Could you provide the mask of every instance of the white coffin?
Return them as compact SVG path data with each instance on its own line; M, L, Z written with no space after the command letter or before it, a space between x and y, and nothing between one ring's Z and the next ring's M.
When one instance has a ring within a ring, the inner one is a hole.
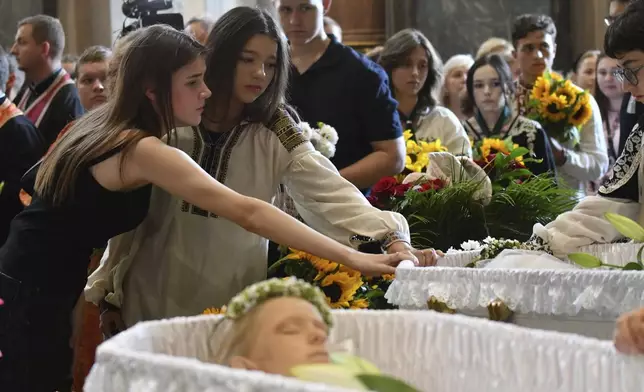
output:
M357 354L377 364L383 372L399 377L423 391L436 392L474 391L485 392L631 392L640 390L644 384L644 358L623 356L616 353L610 343L573 335L535 330L456 315L445 315L432 312L400 311L335 311L336 325L331 340L337 342L352 339ZM213 327L219 316L201 316L142 323L99 346L96 361L84 387L87 392L187 392L342 391L336 388L255 372L241 371L200 362L208 357L208 347Z
M387 300L403 309L426 310L430 297L465 315L488 317L487 305L499 299L514 312L514 322L518 325L533 328L575 333L602 339L612 339L615 319L621 314L644 306L644 273L639 271L577 270L491 269L451 268L432 267L424 268L399 266L396 272L396 278L385 295Z

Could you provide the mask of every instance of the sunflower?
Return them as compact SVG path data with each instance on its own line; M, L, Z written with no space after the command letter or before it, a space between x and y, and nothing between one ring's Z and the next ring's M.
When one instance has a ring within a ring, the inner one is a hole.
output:
M445 152L449 150L446 147L441 144L441 140L440 139L436 139L436 140L432 142L420 141L420 147L423 153L441 152Z
M546 96L550 94L551 84L549 79L543 76L537 78L531 92L531 98L537 100L542 100Z
M219 308L215 308L213 307L205 309L202 314L205 315L218 315L222 314L222 315L226 313L226 306L224 305L223 307Z
M482 158L488 163L488 157L493 153L499 152L509 154L510 152L507 145L505 141L501 139L491 138L484 138L481 144L480 149Z
M358 271L342 265L341 264L338 271L347 273L352 279L357 278L361 278L361 273Z
M370 305L368 300L365 298L361 298L359 299L355 299L350 302L350 309L355 309L353 310L362 309L368 309Z
M290 249L292 253L291 253L285 257L286 259L307 261L311 263L316 269L320 273L327 273L335 271L338 268L339 264L316 256L309 254L309 253L293 249Z
M421 172L428 166L429 162L429 158L428 154L422 152L412 158L409 154L405 157L405 165L406 169L412 172Z
M337 273L330 274L323 278L320 283L320 287L326 296L327 302L332 309L350 308L349 302L353 300L356 291L364 284L360 276L352 276L345 272L335 272Z
M422 152L422 150L418 143L415 142L417 141L411 140L407 140L406 145L407 156L408 155L414 155L418 154Z
M578 92L577 88L568 80L567 80L562 83L559 83L554 93L556 95L565 97L568 104L575 102L577 100Z
M558 82L564 80L563 76L555 72L549 72L550 78L555 81Z
M412 138L413 136L413 134L411 130L405 130L403 133L404 141L406 142Z
M552 94L542 99L540 110L542 117L548 121L555 123L560 121L566 118L566 114L564 111L568 104L567 98L565 96Z
M587 122L588 122L592 115L592 108L590 104L590 98L587 92L579 95L579 97L573 109L572 114L569 119L570 123L574 126L578 127L583 126Z

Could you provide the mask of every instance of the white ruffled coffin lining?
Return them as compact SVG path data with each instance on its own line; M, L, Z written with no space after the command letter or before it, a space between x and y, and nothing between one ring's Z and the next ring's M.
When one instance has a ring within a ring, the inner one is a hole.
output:
M606 263L620 266L624 266L629 263L636 261L639 250L644 244L638 243L616 243L614 244L595 244L581 247L578 252L591 254Z
M578 392L631 392L640 390L644 384L644 358L618 355L610 343L573 335L529 329L456 315L445 315L432 312L390 311L337 311L336 324L331 338L333 342L352 340L357 354L377 364L383 372L399 377L423 391L432 392L476 391L485 392L551 392L555 391ZM85 392L184 392L343 391L337 388L256 372L237 370L200 362L208 358L208 347L214 325L220 316L201 316L142 323L99 346L95 364L86 382Z
M449 252L444 255L444 257L439 258L437 262L437 266L444 267L464 267L479 258L482 250L474 250L470 251L461 251Z
M602 316L615 317L621 314L644 306L644 273L637 271L571 270L493 269L449 268L434 267L424 268L399 266L396 271L396 277L385 296L389 302L407 309L427 309L428 298L434 297L453 309L468 309L472 310L488 306L493 300L502 300L512 311L524 313L532 312L537 314L574 316L585 310Z

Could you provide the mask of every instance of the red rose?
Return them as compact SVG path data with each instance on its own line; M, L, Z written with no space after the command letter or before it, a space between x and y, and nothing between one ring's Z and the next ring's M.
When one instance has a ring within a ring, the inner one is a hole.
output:
M421 188L420 191L421 193L430 190L438 190L444 188L445 185L443 180L438 178L435 179L421 184Z
M378 201L378 197L374 195L370 195L366 197L367 201L373 206L377 206Z
M372 191L376 195L387 192L385 193L391 194L394 187L398 185L398 181L393 177L385 177L381 179L373 186Z
M393 196L397 197L404 196L407 191L412 187L412 184L408 183L409 184L400 184L395 186L393 190Z

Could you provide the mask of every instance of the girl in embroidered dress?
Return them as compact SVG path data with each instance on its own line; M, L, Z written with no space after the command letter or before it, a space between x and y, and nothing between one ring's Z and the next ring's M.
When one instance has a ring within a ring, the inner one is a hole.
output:
M469 135L475 142L487 138L496 138L505 139L511 136L514 143L526 148L541 162L530 162L526 164L533 174L540 174L550 172L554 174L556 170L554 160L548 139L544 131L538 123L521 116L512 113L510 105L514 91L514 85L510 68L503 58L498 53L480 57L469 70L467 82L468 104L473 106L474 116L463 123Z
M268 11L247 7L238 7L223 15L214 26L207 43L209 56L205 82L215 93L206 103L202 124L198 127L177 129L177 147L186 152L211 176L227 186L245 195L269 202L273 199L279 184L285 184L301 216L308 225L346 245L357 235L378 239L388 252L407 251L410 259L418 257L423 265L434 263L436 255L430 250L417 252L409 244L409 230L406 220L401 215L373 208L356 188L341 177L335 167L305 139L284 105L288 71L287 45L276 22ZM236 294L249 285L266 278L268 241L181 198L177 198L158 188L153 188L149 215L136 230L112 239L99 269L91 276L86 291L86 299L101 304L103 331L108 336L139 321L197 314L207 307L224 305Z
M429 41L420 31L412 29L405 29L392 36L385 44L383 49L379 56L379 63L388 73L393 94L399 104L398 108L402 123L411 131L416 139L430 142L439 139L449 152L455 155L463 155L471 157L471 147L467 136L459 120L450 110L438 105L438 95L440 91L442 82L442 60Z

